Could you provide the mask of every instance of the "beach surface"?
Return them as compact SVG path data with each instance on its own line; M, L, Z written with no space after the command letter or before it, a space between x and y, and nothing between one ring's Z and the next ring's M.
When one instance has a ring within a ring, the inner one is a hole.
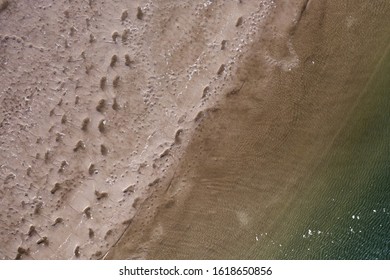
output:
M389 181L388 107L390 56L390 3L386 1L315 1L311 0L277 1L200 1L151 0L147 1L17 1L7 0L0 3L0 259L161 259L388 258L388 239L390 194L387 188ZM355 248L374 233L376 237L366 250Z

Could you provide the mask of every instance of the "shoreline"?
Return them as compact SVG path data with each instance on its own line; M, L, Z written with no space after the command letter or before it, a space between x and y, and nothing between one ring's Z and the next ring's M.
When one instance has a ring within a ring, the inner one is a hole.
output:
M143 239L136 239L137 232L129 232L107 258L138 258L140 253L148 259L236 259L284 257L283 248L289 243L290 234L283 229L289 210L299 204L301 195L310 193L310 185L303 183L317 176L315 170L332 150L334 141L338 138L360 98L364 85L368 83L372 72L387 45L380 20L369 24L365 21L356 21L353 25L348 20L343 27L344 14L334 11L343 11L347 14L360 13L364 9L355 6L354 10L340 3L324 6L322 1L308 6L297 27L292 29L281 26L292 38L275 37L268 42L274 56L294 53L286 42L291 42L301 62L296 69L289 70L293 59L287 56L285 65L267 57L267 47L253 48L249 61L244 58L237 73L238 81L246 81L241 89L223 100L211 113L197 131L187 149L178 176L159 205L157 216L150 227L142 225ZM367 53L374 47L372 42L366 41L358 48L353 48L367 32L378 40L374 52ZM298 224L306 220L306 215L297 210L300 214ZM352 58L366 54L364 60L356 61ZM370 10L365 17L369 17L376 10ZM382 37L372 35L373 30ZM326 14L335 15L330 19ZM340 40L348 35L348 40Z
M353 4L336 1L201 1L154 0L111 3L77 0L71 5L65 0L42 4L26 1L11 1L0 13L0 203L0 259L231 259L284 258L284 248L295 250L295 243L307 245L301 237L323 229L312 227L317 205L326 212L326 190L333 181L323 169L332 169L345 176L336 166L340 156L354 150L352 144L344 149L342 135L349 132L358 108L365 112L363 101L382 56L389 45L389 4L384 0L373 4L365 0ZM349 163L341 161L346 171Z
M203 122L199 123L194 135L191 140L174 179L169 184L169 189L157 192L154 200L144 205L145 210L151 208L155 210L151 223L145 223L145 218L140 215L134 224L107 256L108 259L137 258L157 259L167 257L161 254L153 255L154 246L158 250L165 238L169 240L167 246L174 246L192 239L192 237L185 236L193 225L179 222L189 220L182 216L187 212L186 205L192 195L200 198L201 202L193 201L189 204L201 205L205 209L213 202L203 196L195 190L200 183L193 180L200 165L210 166L212 172L216 172L229 174L232 170L226 162L221 169L214 170L216 165L209 165L206 161L224 162L224 158L230 158L236 149L221 152L225 155L213 155L213 149L219 150L225 145L230 148L233 143L215 143L226 138L224 132L236 119L228 121L221 119L221 115L228 113L234 115L241 114L234 108L238 104L241 110L254 112L259 109L272 114L273 108L265 106L255 107L260 99L269 100L270 104L274 103L272 94L262 96L258 94L261 88L265 88L274 82L273 77L276 68L283 72L288 72L296 63L296 55L285 36L294 26L294 18L296 18L301 7L301 1L297 1L293 7L289 4L280 6L278 12L273 11L275 20L268 18L263 31L269 34L259 36L251 45L253 49L249 48L248 52L241 57L241 62L236 69L235 79L231 80L229 85L223 92L223 97L217 105L209 109ZM290 52L287 57L272 58L267 52L267 46L255 47L260 41L263 46L268 40L270 44L276 44L280 46L279 53L272 53L273 56L283 55L286 49ZM238 212L237 216L241 223L248 223L248 215L243 212ZM230 131L225 133L231 137L240 139L239 132ZM202 173L198 180L208 180L208 173ZM200 221L213 220L200 213ZM173 258L187 258L184 251ZM266 155L276 148L270 145L271 150L265 150ZM178 232L169 232L173 227L178 227ZM280 14L285 15L282 22L278 21ZM217 189L212 197L218 200L215 196ZM249 141L259 141L254 138ZM169 237L172 233L174 240ZM266 216L267 210L262 215ZM221 184L219 191L223 189ZM171 218L175 224L171 224ZM199 258L197 254L192 256ZM213 143L214 147L208 145ZM204 236L202 240L208 239Z
M131 225L145 199L152 200L151 191L170 181L173 167L180 158L179 154L191 137L194 121L207 114L208 107L219 99L221 89L226 87L235 66L252 37L257 35L259 23L268 14L266 1L258 7L250 3L230 3L158 1L107 4L77 0L71 7L65 0L47 4L9 1L9 5L0 15L0 38L4 52L0 74L4 82L1 88L1 161L6 163L0 169L3 181L1 226L5 229L0 240L4 246L0 253L0 259L101 259ZM32 16L25 17L24 10L32 10ZM244 22L237 24L239 17L244 15ZM138 7L142 8L142 16L138 15ZM20 26L32 26L22 30Z

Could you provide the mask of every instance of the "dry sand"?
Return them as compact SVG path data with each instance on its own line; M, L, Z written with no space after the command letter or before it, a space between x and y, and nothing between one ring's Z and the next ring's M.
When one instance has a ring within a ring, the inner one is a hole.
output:
M0 215L0 258L5 259L91 259L102 258L132 224L133 217L141 216L145 224L155 213L154 209L141 208L146 198L152 206L155 191L167 188L175 173L175 169L194 130L213 107L237 81L233 77L242 56L253 41L261 35L265 21L275 7L274 1L83 1L18 1L10 0L1 2L0 21L0 120L1 162Z

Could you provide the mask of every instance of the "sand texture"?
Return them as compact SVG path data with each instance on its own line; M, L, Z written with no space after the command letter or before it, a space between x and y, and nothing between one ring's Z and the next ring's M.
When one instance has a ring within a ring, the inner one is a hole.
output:
M1 4L0 21L0 90L1 96L0 157L1 167L0 258L45 259L102 258L131 224L145 198L153 201L153 191L167 186L195 127L209 113L208 108L220 99L249 43L262 32L263 23L273 6L269 2L209 1L8 1ZM152 209L144 219L154 216Z

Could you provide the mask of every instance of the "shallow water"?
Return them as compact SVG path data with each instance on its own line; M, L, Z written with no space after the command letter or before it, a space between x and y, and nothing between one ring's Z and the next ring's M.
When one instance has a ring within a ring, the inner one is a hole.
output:
M299 193L282 216L280 215L271 234L272 239L262 238L263 245L253 247L252 255L256 258L317 259L390 259L390 188L390 124L389 119L390 97L390 50L389 31L385 20L380 28L382 36L373 37L367 33L365 40L379 40L384 48L371 48L369 52L377 52L375 67L369 71L366 67L353 69L355 77L367 77L363 87L356 90L357 98L345 123L341 127L329 150L313 173L299 184ZM345 87L352 88L355 80L346 80ZM366 21L367 26L375 23ZM264 243L269 249L263 250ZM367 4L372 8L376 4ZM375 20L381 21L381 16Z
M390 259L390 172L390 135L389 108L390 80L388 74L390 70L390 55L389 48L379 63L377 69L346 124L334 142L328 154L310 177L302 183L303 192L291 204L288 210L276 223L281 223L272 232L273 241L262 238L262 242L275 249L264 252L261 245L253 248L253 254L260 258L315 259Z

